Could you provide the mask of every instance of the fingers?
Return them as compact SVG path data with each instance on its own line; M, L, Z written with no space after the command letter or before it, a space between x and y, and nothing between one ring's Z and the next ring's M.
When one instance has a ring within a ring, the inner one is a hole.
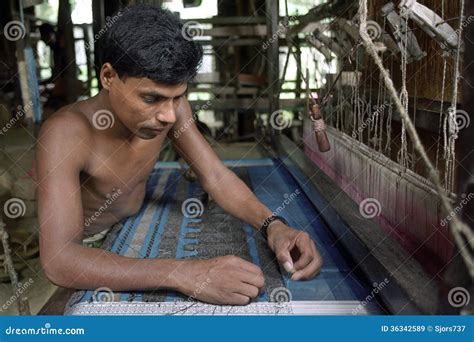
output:
M233 293L229 298L228 302L232 305L246 305L250 303L251 299L247 296L237 293Z
M259 288L255 286L247 284L247 283L240 282L234 291L239 294L247 297L248 301L247 302L254 298L256 298L259 294Z
M281 245L277 246L276 247L276 257L279 263L282 265L286 272L294 272L294 266L292 258L290 252L291 246L289 242L287 242Z
M238 277L241 281L236 280L235 282L237 285L234 289L232 294L230 298L233 304L244 305L249 304L252 299L258 297L260 290L264 283L263 274L261 277L257 277L252 274L244 272L239 272Z
M317 274L320 272L322 265L322 259L319 254L316 250L314 246L314 255L312 261L304 268L294 273L291 278L293 280L297 280L308 279L312 278Z
M263 288L265 282L265 278L264 277L263 272L257 275L252 273L244 272L239 272L237 276L243 282L249 284L258 288L259 289Z
M297 271L301 270L308 266L315 257L315 253L314 244L308 234L302 233L297 239L296 243L296 247L300 251L300 256L294 265Z
M259 267L254 264L243 259L232 255L229 259L229 265L232 265L238 268L236 272L237 279L241 281L254 286L261 289L264 285L265 279L262 271Z
M294 248L290 251L290 255L297 255L297 259L294 263L294 272L291 278L292 280L296 280L312 278L320 271L322 264L322 258L317 250L313 241L307 233L301 231L298 235L294 243Z
M241 258L237 257L232 257L235 259L230 262L234 262L242 271L251 273L257 276L263 276L263 273L261 269L256 265Z

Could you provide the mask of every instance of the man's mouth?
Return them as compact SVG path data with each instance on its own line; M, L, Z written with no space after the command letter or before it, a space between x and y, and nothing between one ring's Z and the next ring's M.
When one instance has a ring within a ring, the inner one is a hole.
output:
M165 128L149 128L149 129L154 131L157 132L161 133L161 132L165 131Z

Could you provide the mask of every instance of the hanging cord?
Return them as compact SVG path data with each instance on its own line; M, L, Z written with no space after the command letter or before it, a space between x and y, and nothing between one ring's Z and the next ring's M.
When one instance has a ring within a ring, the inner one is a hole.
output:
M369 88L368 92L369 92L368 100L366 108L365 119L364 117L361 119L368 121L369 123L367 131L367 146L369 146L370 148L371 142L371 138L373 126L373 117L371 116L372 112L372 97L373 79L374 78L370 77L369 82ZM364 89L364 99L368 99L365 95L365 86ZM367 70L371 70L370 64Z
M354 78L354 84L352 94L352 102L354 107L353 112L353 131L352 136L355 140L356 138L360 140L360 133L358 129L358 122L360 107L360 106L359 84L361 77L359 79L359 52L357 49L356 54L356 64Z
M363 134L365 130L362 129L364 124L364 118L366 114L367 110L367 108L369 105L367 101L367 89L364 85L362 92L361 103L360 101L361 107L362 105L361 110L359 118L359 125L361 129L360 132L361 137L360 140L363 144ZM369 76L366 76L361 84L365 85L367 81L368 77ZM370 87L370 82L369 85Z
M440 146L440 140L442 127L443 127L444 147L444 157L446 157L446 127L443 123L444 111L444 102L446 82L447 58L443 53L443 71L442 88L440 108L439 124L437 141L437 145L435 165L436 169L438 169ZM441 17L444 22L445 16L445 0L442 0L442 10ZM446 188L446 182L445 185Z
M408 112L408 103L409 101L407 87L406 88L407 80L407 58L408 50L407 52L408 40L408 12L403 10L401 20L404 20L405 24L405 30L403 40L403 51L401 51L401 60L402 82L402 86L400 94L400 100L406 112ZM402 116L401 142L401 146L398 155L397 161L402 167L404 169L408 167L407 145L406 134L406 126L405 121Z
M458 43L455 63L452 98L451 105L448 111L448 130L449 134L448 141L448 153L446 163L446 182L447 180L446 188L449 192L454 190L455 153L455 144L458 137L459 129L456 120L458 96L458 92L460 76L460 70L459 70L461 55L462 36L464 25L463 19L465 4L465 0L461 0L460 22L458 30Z
M414 89L413 109L413 123L416 128L416 124L417 104L418 99L417 94L417 79L415 76L414 83L415 91ZM411 162L411 167L412 171L415 171L415 162L416 160L414 148L413 144L412 143L411 149L411 153L409 157L409 161Z
M337 120L336 121L336 128L341 131L343 130L342 126L339 125L340 119L343 115L343 106L345 101L342 89L342 87L339 87L338 92L337 104L336 113Z
M375 117L373 121L374 121L374 134L373 138L374 142L374 149L381 153L381 147L383 120L383 115L381 115L381 111L383 111L384 107L382 104L383 82L382 75L383 74L379 73L379 82L377 96L377 103L375 108L373 108Z
M356 139L357 137L356 129L357 121L357 99L358 79L358 69L357 60L356 63L356 69L354 74L353 75L353 85L351 88L351 94L352 114L353 119L352 130L352 138Z
M443 208L446 214L454 213L453 208L443 188L436 170L430 160L424 147L421 142L416 129L411 120L400 99L394 86L393 82L388 73L384 68L381 60L376 51L376 49L367 31L367 0L359 0L360 28L360 35L368 53L374 60L378 67L382 72L384 76L384 82L389 91L390 96L392 97L399 112L406 125L407 131L415 147L426 167L430 178L432 180L437 191ZM474 277L474 260L467 248L463 247L464 241L463 236L465 236L470 248L474 250L474 240L472 237L473 234L469 226L459 220L458 215L452 217L450 228L451 227L456 243L460 246L459 250L465 261L471 277ZM461 18L464 10L464 0L461 0L462 4L461 9ZM458 51L460 47L459 42Z
M443 133L444 139L444 156L446 156L446 128L445 124L443 126L443 120L445 123L444 117L444 102L446 82L447 61L446 57L443 57L444 61L443 66L443 72L442 89L440 109L439 124L437 143L436 159L435 163L436 169L438 169L440 148L440 143L442 131L442 127L444 127Z
M383 76L380 72L380 76L379 80L382 91L381 98L381 105L380 103L381 109L380 113L381 115L379 133L380 134L378 151L383 154L383 136L384 118L386 118L387 109L387 105L386 98L387 97L386 93L386 89L383 85Z
M360 71L361 73L360 75L360 79L358 79L358 83L356 95L357 95L356 102L357 100L357 113L358 117L357 118L359 127L358 132L358 140L363 143L363 132L362 128L363 122L364 111L367 106L365 90L365 87L363 88L364 92L361 98L361 93L359 87L361 84L365 84L366 79L362 77L364 72ZM360 62L357 70L357 74L358 76ZM363 80L364 82L361 81Z
M384 123L383 118L386 118L386 126L390 127L390 131L386 130L387 138L386 136L387 141L390 141L391 127L391 122L392 118L391 114L387 108L388 103L387 100L387 92L386 87L383 86L383 76L381 72L379 81L382 89L382 94L381 105L383 106L382 115L382 119L380 122L380 137L379 152L383 154L384 153L383 142L383 129ZM393 72L393 56L389 55L391 66ZM386 17L384 17L384 21L383 26L385 31L386 21ZM389 113L389 117L386 116L386 113ZM388 156L390 159L391 157L389 154Z
M390 96L388 111L387 125L386 129L387 133L387 139L385 149L385 153L390 159L391 157L391 138L392 128L393 110L394 102L393 104L393 100Z
M389 101L388 114L386 130L387 132L387 140L385 148L385 153L390 159L391 157L391 137L392 129L393 107L393 100L391 96L389 96ZM390 74L393 75L394 69L394 59L393 55L389 58L391 58L390 69ZM387 89L385 86L385 93L384 100L386 100L387 96ZM384 17L384 31L386 28L386 17ZM383 78L383 73L382 75L382 80Z

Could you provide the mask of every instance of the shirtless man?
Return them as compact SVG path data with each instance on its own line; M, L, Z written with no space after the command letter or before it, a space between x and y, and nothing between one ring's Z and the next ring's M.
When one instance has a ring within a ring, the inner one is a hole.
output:
M208 283L195 297L205 302L225 304L245 304L257 296L264 283L263 273L259 267L236 256L227 256L204 260L153 259L137 259L120 256L102 249L86 247L82 243L83 237L102 231L121 219L138 212L144 198L146 180L157 160L160 148L167 136L176 149L191 167L206 192L230 214L259 229L266 218L272 215L272 211L260 202L245 184L221 162L196 127L186 95L188 81L194 77L202 56L202 50L197 44L183 35L182 23L170 12L149 5L137 5L123 9L117 21L109 28L98 44L101 49L100 78L103 88L97 96L62 108L45 122L40 131L36 159L38 190L38 213L40 228L41 263L48 279L58 286L77 289L91 289L105 286L115 291L130 290L174 289L186 295L192 295L198 284ZM275 220L267 226L268 243L280 264L289 272L293 272L292 280L310 279L320 271L322 259L308 234L289 227L281 221ZM104 203L110 194L120 189L120 194L110 206L89 225L85 226L85 218L91 217ZM104 128L103 119L111 120Z

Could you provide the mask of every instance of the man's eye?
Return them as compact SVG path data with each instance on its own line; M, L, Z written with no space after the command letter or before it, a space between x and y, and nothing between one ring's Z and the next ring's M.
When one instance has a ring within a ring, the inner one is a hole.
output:
M155 98L145 97L144 96L143 100L145 103L150 104L154 103L156 100Z

